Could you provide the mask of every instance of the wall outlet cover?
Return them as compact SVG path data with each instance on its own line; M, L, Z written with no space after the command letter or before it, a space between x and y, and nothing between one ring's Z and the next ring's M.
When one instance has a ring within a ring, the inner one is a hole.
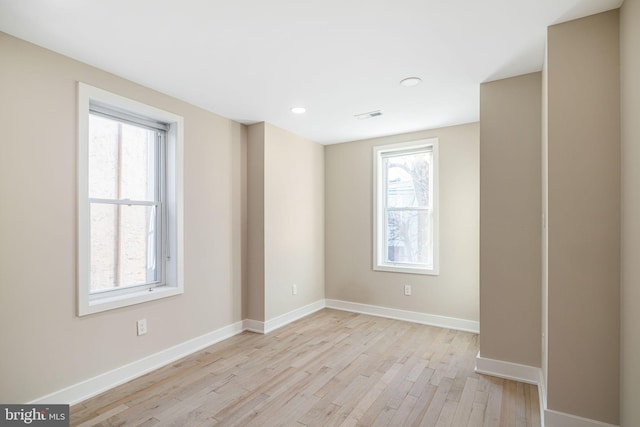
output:
M137 334L138 336L145 335L147 332L147 321L146 319L142 319L137 321Z

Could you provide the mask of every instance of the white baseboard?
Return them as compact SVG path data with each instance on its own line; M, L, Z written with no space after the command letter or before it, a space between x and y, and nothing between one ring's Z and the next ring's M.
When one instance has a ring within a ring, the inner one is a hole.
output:
M477 373L489 375L511 380L537 385L541 385L541 368L493 359L483 358L479 352L476 361L476 366L475 370Z
M246 330L263 334L271 332L294 321L309 315L326 307L372 315L472 332L478 332L479 328L477 322L394 309L334 300L326 300L322 299L264 322L248 319L232 324L117 368L34 400L27 403L34 404L56 403L74 405L110 389L127 382L193 353L242 332Z
M436 315L384 307L330 299L326 299L326 307L334 309L353 312L411 322L469 332L475 333L479 333L479 322L468 320Z
M546 380L542 368L540 368L540 380L538 384L539 406L540 410L541 426L544 427L545 425L545 410L547 407L547 397L546 395L547 391L546 384Z
M29 402L31 404L67 404L74 405L119 385L127 382L193 353L242 332L244 328L242 322L235 323L182 343L115 369Z
M584 418L552 410L546 409L544 411L544 426L547 427L619 427L616 425L610 424L594 420Z
M480 352L477 352L475 372L483 374L497 377L536 385L538 389L541 426L546 426L545 419L546 398L542 372L541 368L488 358L481 357Z
M246 319L244 320L243 321L243 329L252 332L257 333L264 334L265 326L264 322L250 319Z
M125 383L195 352L231 337L246 330L259 333L267 333L324 308L325 303L323 299L265 322L248 319L235 323L182 343L128 364L39 398L27 403L34 404L43 404L50 403L74 405L117 386Z
M315 312L325 308L325 300L323 299L276 317L265 322L250 319L246 319L243 321L244 329L253 332L263 334L267 334L294 321L307 316Z
M484 374L506 379L537 385L538 389L540 408L541 425L544 427L619 427L614 425L580 417L573 415L547 409L546 389L541 368L493 359L484 358L478 353L475 370L477 373Z
M279 328L311 314L325 308L325 300L322 299L279 316L264 322L264 333L267 334Z
M479 329L478 322L428 314L349 302L327 299L315 302L264 322L247 319L240 321L177 345L110 371L34 400L28 404L67 404L74 405L119 385L127 382L246 330L263 334L268 333L326 307L341 310L459 330L478 333ZM542 377L540 368L492 359L482 358L479 353L476 360L476 372L538 385L539 390L542 425L548 427L619 427L613 425L547 409Z
M234 323L110 371L34 400L29 404L65 404L74 405L119 385L128 382L145 374L242 332L246 330L263 334L268 333L326 307L346 311L465 331L478 333L479 327L478 322L467 320L343 301L327 299L315 302L264 322L248 319ZM540 415L543 427L619 427L613 425L547 409L541 368L481 357L479 353L476 359L476 372L537 385L540 398Z

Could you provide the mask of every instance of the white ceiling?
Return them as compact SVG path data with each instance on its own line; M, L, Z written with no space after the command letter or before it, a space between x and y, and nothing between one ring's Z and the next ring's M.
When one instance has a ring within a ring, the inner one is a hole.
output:
M477 121L479 117L479 83L540 70L542 66L546 26L618 7L623 0L199 0L0 0L0 30L173 96L244 124L265 121L323 144L334 143ZM400 87L399 80L411 76L422 77L423 83L415 87ZM380 109L384 115L359 121L353 115ZM294 115L289 111L292 106L306 106L306 115Z

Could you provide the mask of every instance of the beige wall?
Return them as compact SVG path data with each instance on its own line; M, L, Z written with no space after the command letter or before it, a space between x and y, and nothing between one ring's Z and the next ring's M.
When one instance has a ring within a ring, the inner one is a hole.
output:
M640 367L638 363L640 359L640 195L639 187L640 181L640 27L640 2L636 0L625 0L620 14L621 36L621 58L622 152L622 231L621 342L621 426L628 427L640 425Z
M541 150L541 73L534 73L503 80L482 84L480 88L480 315L481 332L480 352L483 357L539 367L541 351L540 341L541 331Z
M414 133L327 146L325 150L326 204L326 298L334 299L478 321L478 291L479 128L477 123ZM415 140L428 137L439 137L440 179L440 276L431 276L372 271L372 212L373 146ZM403 284L412 284L413 296L403 296Z
M2 357L0 365L0 402L20 402L32 400L242 319L242 166L241 151L246 138L244 126L91 67L0 33L0 114L3 118L0 164L0 194L4 200L0 215L0 287L0 339L2 343ZM185 120L184 161L184 265L185 293L179 296L80 318L76 317L76 100L78 80L183 116ZM148 319L149 333L141 337L136 336L136 319Z
M250 125L248 132L248 192L249 266L248 318L264 322L324 298L324 150L323 146L266 123ZM297 295L291 294L294 283L297 287Z
M264 210L265 232L264 236L265 258L264 282L265 286L265 319L269 320L286 313L324 298L324 147L320 145L269 124L265 124L264 177L265 181ZM292 284L297 284L297 295L292 295Z
M510 135L523 133L513 120L532 115L537 74L482 85L482 128L473 124L323 147L270 125L244 126L112 75L0 33L0 114L5 117L0 160L0 193L5 201L0 212L0 339L2 343L0 401L17 402L32 400L242 319L268 320L325 297L472 320L482 320L482 356L537 366L541 365L536 306L549 326L548 408L615 424L621 400L621 426L640 426L640 382L638 325L640 321L640 220L639 171L640 57L638 53L640 9L637 0L626 0L621 11L622 161L622 205L620 213L617 77L617 10L549 28L548 109L543 118L543 141L548 139L549 187L549 260L548 316L533 286L535 250L534 210L541 185L534 189L533 117L520 124L531 129L526 142ZM76 314L76 81L81 81L184 116L185 124L185 295L80 318ZM440 137L441 185L441 276L434 277L372 271L372 146L434 136ZM490 262L490 255L516 256L504 250L521 235L521 249L532 255L498 265ZM147 317L150 331L144 338L135 336L135 320ZM496 210L505 191L520 201ZM520 180L500 182L497 171L505 169ZM619 319L618 265L621 261L622 307ZM515 265L530 273L514 285ZM401 294L404 283L413 284L413 297ZM491 297L497 294L511 302L504 307ZM619 249L619 213L622 217L622 253ZM480 207L478 180L481 176L483 200ZM496 228L509 229L511 234L490 233ZM478 212L487 212L481 227L478 222ZM298 296L290 295L293 283L298 284ZM482 293L480 297L478 282L480 260ZM620 355L618 321L622 319ZM509 112L506 102L519 108ZM499 127L498 117L509 116Z
M548 360L548 408L554 410L617 425L619 419L620 199L620 115L618 10L550 27L548 31Z
M265 278L265 257L264 252L265 248L264 235L265 230L264 217L264 158L265 146L264 142L265 130L265 123L258 123L248 127L247 136L247 226L248 233L247 240L247 273L246 318L259 321L265 321L265 310L264 306L265 292L264 282Z

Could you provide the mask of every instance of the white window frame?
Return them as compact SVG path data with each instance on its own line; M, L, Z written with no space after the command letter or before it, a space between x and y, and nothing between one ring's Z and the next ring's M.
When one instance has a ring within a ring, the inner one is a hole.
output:
M439 275L439 159L438 138L430 138L414 141L373 147L373 239L373 270L426 275ZM386 240L385 197L386 186L384 180L383 156L392 153L399 153L420 148L431 148L433 155L432 175L433 191L432 195L433 213L433 268L426 268L403 263L393 263L385 261Z
M183 139L184 119L180 116L83 83L78 82L78 222L78 297L78 315L82 316L178 295L184 293L183 250ZM102 105L114 110L168 124L169 128L166 134L166 184L165 189L166 217L163 222L166 240L167 257L163 255L163 279L160 283L149 286L95 293L90 294L90 232L89 165L89 116L92 103Z

